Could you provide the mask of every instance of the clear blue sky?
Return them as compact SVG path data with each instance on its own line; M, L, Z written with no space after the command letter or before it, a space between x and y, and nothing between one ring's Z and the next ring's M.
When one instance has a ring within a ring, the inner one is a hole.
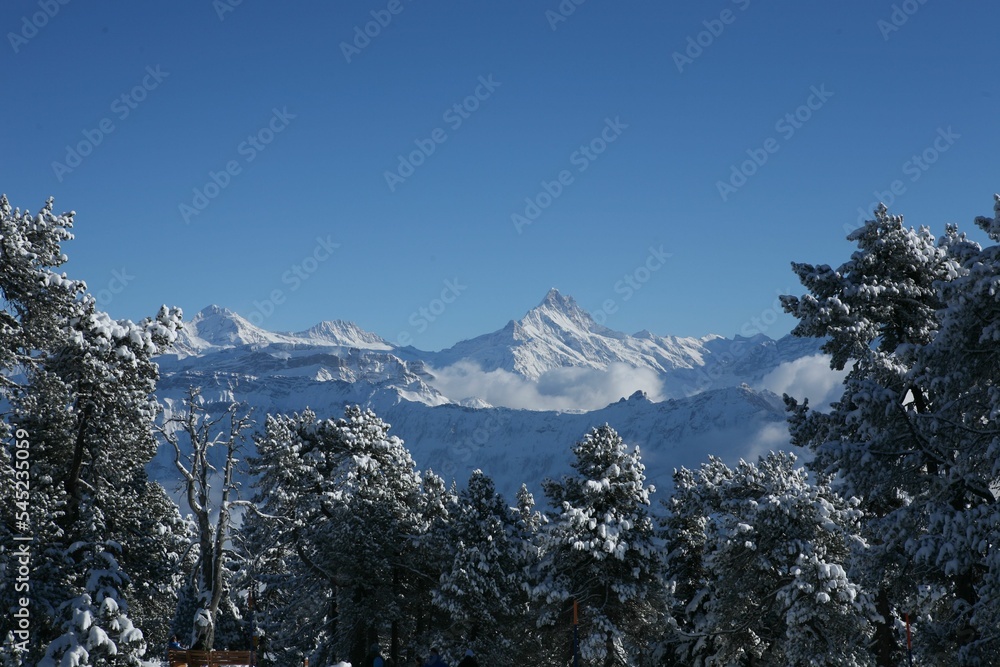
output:
M990 3L903 2L583 2L564 18L557 0L523 3L376 1L113 3L9 0L0 7L3 103L0 186L15 206L37 210L51 194L58 210L77 210L76 239L67 245L69 274L86 279L112 316L137 319L164 303L181 306L188 317L210 303L226 306L274 330L300 330L324 319L348 319L393 341L407 333L415 346L434 350L495 329L537 304L553 285L605 317L612 329L682 335L745 333L760 318L770 336L786 334L793 322L770 312L778 292L800 291L788 266L791 261L840 263L850 255L844 232L898 180L893 210L940 233L947 221L971 230L973 216L991 213L993 191L1000 190L996 32L1000 8ZM516 225L511 215L526 215L526 197L548 205L530 224ZM411 174L398 160L418 149L435 148ZM754 155L768 159L743 182L732 171ZM933 165L911 161L926 151ZM543 181L559 196L547 201ZM720 181L739 186L720 194Z

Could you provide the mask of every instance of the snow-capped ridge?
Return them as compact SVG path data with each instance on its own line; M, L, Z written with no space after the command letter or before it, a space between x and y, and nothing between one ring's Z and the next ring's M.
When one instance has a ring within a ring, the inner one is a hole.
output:
M286 336L270 332L255 325L238 314L226 308L215 305L210 305L200 311L189 321L185 322L179 337L177 348L194 353L213 347L225 348L244 345L265 344L288 341Z
M297 338L340 346L362 349L383 350L390 350L394 347L376 334L363 329L354 323L337 319L339 320L326 320L306 330L291 335Z

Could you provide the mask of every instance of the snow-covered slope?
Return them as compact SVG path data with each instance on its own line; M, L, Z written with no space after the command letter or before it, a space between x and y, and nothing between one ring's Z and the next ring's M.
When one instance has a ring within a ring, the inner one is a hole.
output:
M607 423L616 429L628 444L640 447L648 478L662 491L671 487L673 469L682 466L693 467L706 460L709 452L731 462L775 448L788 447L782 402L775 394L754 391L745 386L711 391L687 398L654 403L639 393L596 411L584 413L562 413L495 408L477 410L451 405L433 407L400 405L386 406L380 414L393 425L393 432L404 439L418 463L462 484L474 468L480 468L496 480L498 488L511 496L523 481L534 493L539 493L541 480L570 472L571 448L590 428Z
M340 320L323 321L305 331L295 334L295 338L317 343L322 342L337 346L386 351L393 349L391 345L376 334L364 330L353 323Z

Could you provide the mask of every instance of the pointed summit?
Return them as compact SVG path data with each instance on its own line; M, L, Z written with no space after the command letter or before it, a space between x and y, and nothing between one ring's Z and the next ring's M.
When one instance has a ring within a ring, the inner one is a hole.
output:
M546 294L543 300L539 303L539 307L548 306L560 309L575 309L579 307L571 296L564 296L557 288L553 287Z
M528 312L518 323L522 329L533 334L550 333L554 331L566 332L577 335L589 333L603 328L595 322L589 313L582 309L572 297L561 294L556 288L551 288L538 306Z

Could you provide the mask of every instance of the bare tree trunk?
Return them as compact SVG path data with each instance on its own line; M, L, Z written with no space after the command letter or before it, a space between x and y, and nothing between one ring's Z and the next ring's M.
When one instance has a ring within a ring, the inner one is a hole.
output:
M198 613L204 612L206 624L199 626L196 641L205 651L213 648L217 616L224 590L224 571L226 544L231 534L231 508L239 485L234 479L239 445L244 439L243 433L251 424L249 414L239 415L237 404L230 404L226 413L229 419L228 433L212 433L225 417L211 419L197 403L200 390L191 388L185 401L186 413L168 419L157 431L174 448L174 463L183 479L188 504L197 524L199 553L196 571L200 607ZM226 444L226 454L221 483L221 496L216 524L212 524L213 505L211 495L212 476L218 473L209 460L209 452L212 446ZM191 453L184 455L178 433L183 433L189 441Z

